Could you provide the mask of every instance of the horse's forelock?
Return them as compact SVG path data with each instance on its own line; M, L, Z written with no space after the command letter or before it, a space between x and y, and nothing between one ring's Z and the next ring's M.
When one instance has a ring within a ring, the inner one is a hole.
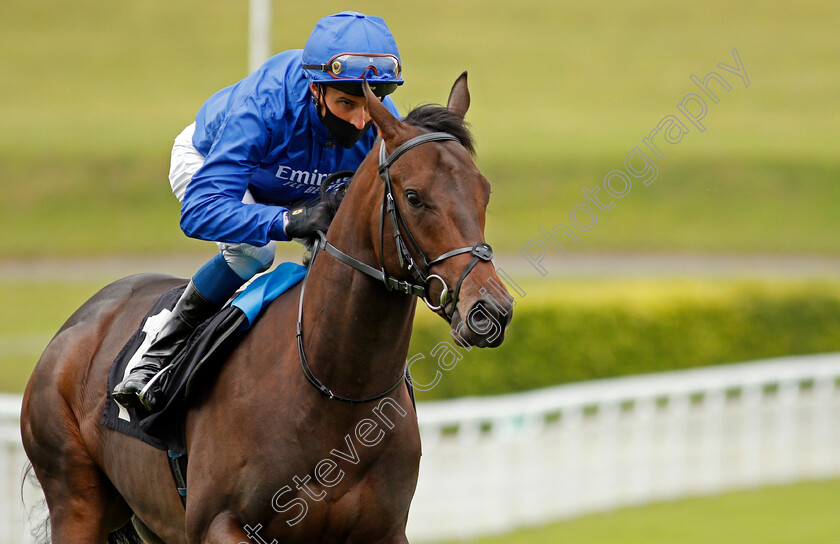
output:
M473 137L463 117L445 107L435 104L425 104L412 109L403 120L408 124L427 129L434 132L445 132L455 136L471 155L475 155L475 146Z

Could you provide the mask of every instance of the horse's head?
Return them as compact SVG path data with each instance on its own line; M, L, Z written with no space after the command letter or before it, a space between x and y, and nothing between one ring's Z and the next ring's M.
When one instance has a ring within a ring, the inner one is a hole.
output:
M385 273L393 278L391 288L400 289L395 280L425 287L425 299L430 308L449 321L459 343L492 348L501 344L512 315L512 299L498 276L491 260L492 252L484 239L485 215L490 193L490 184L477 168L472 158L473 147L472 138L463 120L470 101L465 72L456 81L451 91L447 106L422 106L415 109L402 121L394 117L365 84L365 90L369 112L379 131L385 146L377 145L360 170L371 173L375 181L368 186L365 203L372 206L369 226L374 253ZM371 172L378 165L378 173Z

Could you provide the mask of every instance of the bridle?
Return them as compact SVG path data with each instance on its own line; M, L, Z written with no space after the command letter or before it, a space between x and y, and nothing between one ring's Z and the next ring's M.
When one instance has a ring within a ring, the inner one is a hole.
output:
M432 132L413 137L398 147L388 156L383 139L380 144L378 172L384 183L384 194L380 210L379 229L379 270L341 251L328 241L325 234L320 231L313 247L309 268L321 250L343 263L383 283L388 291L396 291L422 298L431 310L439 311L451 324L462 283L478 263L492 261L493 255L491 247L486 242L478 242L471 246L450 250L433 259L428 258L411 233L396 203L389 169L397 159L412 148L430 142L459 141L455 136L444 132ZM315 376L307 361L303 344L303 298L309 273L306 274L301 291L296 333L300 363L304 374L310 383L322 393L332 399L350 403L364 403L381 399L398 387L407 376L407 368L390 388L384 392L369 398L353 399L336 395ZM410 271L414 282L401 280L388 274L385 268L384 255L384 234L386 213L390 218L394 231L394 237L401 269ZM473 257L460 276L451 298L449 298L449 287L441 276L429 273L431 267L457 255L470 253ZM441 282L442 290L438 304L429 300L429 287L434 280ZM323 180L321 188L322 199L327 188L332 181L351 172L338 172ZM422 267L418 265L406 243L406 238L419 257ZM447 312L446 306L452 304L452 312Z

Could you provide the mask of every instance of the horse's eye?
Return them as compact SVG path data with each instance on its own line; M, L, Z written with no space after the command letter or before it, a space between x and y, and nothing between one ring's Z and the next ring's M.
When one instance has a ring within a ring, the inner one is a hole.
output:
M406 199L409 205L416 208L419 208L423 206L422 200L417 192L413 190L408 190L405 194Z

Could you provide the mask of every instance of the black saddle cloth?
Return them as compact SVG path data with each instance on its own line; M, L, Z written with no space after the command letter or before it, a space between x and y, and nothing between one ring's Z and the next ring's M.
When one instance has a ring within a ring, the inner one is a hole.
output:
M156 448L185 454L184 419L187 405L199 384L212 378L212 371L241 337L240 327L247 320L244 312L235 306L228 306L194 330L186 346L171 362L176 363L166 376L157 401L158 410L150 414L142 410L126 409L109 397L102 419L102 425L139 439ZM108 394L124 377L126 368L141 347L145 348L147 322L165 310L172 310L186 287L182 286L164 293L144 318L139 329L131 338L114 361L108 375Z
M236 345L259 315L259 311L302 278L304 267L291 263L283 263L274 271L253 282L250 291L246 290L243 295L195 330L190 337L185 348L173 359L175 365L166 376L157 400L157 410L149 415L145 410L125 409L108 396L102 420L104 426L139 439L155 448L185 454L185 414L192 397L213 379L219 365ZM126 376L126 369L130 362L139 358L151 341L144 330L149 329L149 320L158 318L162 311L173 309L186 286L181 286L163 294L143 319L139 328L119 353L108 372L108 393ZM410 376L406 370L406 384L413 404L414 396Z

